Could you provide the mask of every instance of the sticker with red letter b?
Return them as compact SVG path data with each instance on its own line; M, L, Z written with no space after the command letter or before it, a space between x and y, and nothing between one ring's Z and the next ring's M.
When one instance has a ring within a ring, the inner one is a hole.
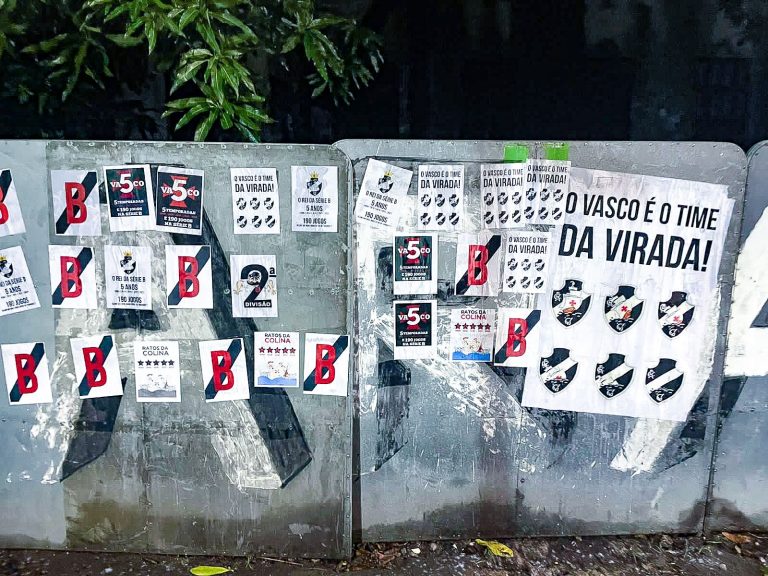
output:
M123 395L123 389L116 346L113 338L110 334L80 338L74 338L70 341L80 398L97 398Z
M242 338L198 342L199 346L205 402L215 402L233 400L247 400L250 395L246 358Z
M348 380L349 346L349 336L345 335L321 334L306 333L305 338L304 361L304 392L308 394L347 396Z
M53 203L54 230L57 236L100 236L102 232L97 172L82 170L51 170L51 188Z
M10 404L15 405L52 403L52 393L44 342L33 343L11 344L1 346L7 390Z
M49 250L49 264L51 280L52 304L54 308L93 309L97 308L96 273L92 247L50 245Z
M530 367L536 364L539 346L539 338L540 310L517 308L499 308L494 351L494 365L498 366L521 367Z
M19 201L11 171L7 169L0 170L0 237L24 233L26 232Z
M166 283L167 303L170 308L180 308L209 309L213 308L211 260L211 246L166 245Z

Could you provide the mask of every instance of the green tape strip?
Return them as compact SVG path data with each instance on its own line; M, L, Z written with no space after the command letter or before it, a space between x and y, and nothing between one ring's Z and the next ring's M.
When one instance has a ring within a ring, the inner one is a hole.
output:
M504 154L503 161L510 163L522 163L527 161L528 157L528 146L517 144L509 144L504 146Z
M545 149L545 159L552 160L567 161L569 158L569 145L566 143L545 143L544 147Z

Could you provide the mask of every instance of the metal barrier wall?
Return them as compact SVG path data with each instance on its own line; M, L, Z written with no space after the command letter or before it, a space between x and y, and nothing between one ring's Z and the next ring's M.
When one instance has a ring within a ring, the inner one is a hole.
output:
M744 152L734 145L715 143L615 142L569 142L572 166L726 184L735 203L718 277L722 302L717 327L716 352L709 380L684 423L521 407L522 369L495 369L485 364L393 360L392 345L391 234L356 227L354 262L358 352L354 367L359 397L359 468L354 489L359 501L361 534L365 541L493 536L679 532L696 532L703 526L721 381L726 320L740 225L746 168ZM349 140L334 144L353 160L356 195L369 157L415 171L419 163L465 163L468 213L479 212L479 162L501 162L504 142L377 141ZM440 231L438 306L455 305L449 288L453 280L456 234ZM529 305L528 296L501 294L498 305ZM407 200L412 219L416 203L414 178ZM528 143L531 157L539 157L543 143Z
M768 451L765 446L768 433L768 268L765 257L768 244L768 142L764 141L755 145L748 153L748 171L740 253L738 258L728 332L725 372L721 401L720 418L706 528L713 530L768 530Z
M250 374L253 363L253 333L256 329L348 334L347 213L348 160L339 150L322 146L114 142L0 141L0 169L11 169L26 227L26 234L0 237L0 249L22 246L42 307L0 319L1 342L45 342L52 375L53 404L18 406L0 402L0 477L1 546L185 553L269 554L343 558L351 553L351 396L303 395L300 389L252 389L250 401L204 402L197 341L244 337ZM161 232L109 232L103 184L101 192L103 231L99 237L55 236L50 204L49 169L101 170L102 166L139 163L205 169L205 213L202 238ZM234 235L230 167L275 167L279 175L281 235ZM339 233L291 233L291 167L295 165L337 166L339 170ZM152 249L153 311L135 313L104 307L104 244L142 245ZM231 318L228 256L234 254L275 254L279 273L279 318ZM165 245L210 244L213 273L214 310L168 309L165 300ZM48 244L94 246L100 307L94 310L52 309L48 262ZM179 340L182 371L181 403L137 403L133 380L133 340ZM122 397L79 400L70 351L70 337L110 333L115 337L125 393Z

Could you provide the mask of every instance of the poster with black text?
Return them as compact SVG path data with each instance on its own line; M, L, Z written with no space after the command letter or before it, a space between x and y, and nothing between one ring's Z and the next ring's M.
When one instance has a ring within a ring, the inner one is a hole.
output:
M337 232L339 204L338 197L338 168L334 166L291 166L292 180L292 232Z
M146 230L155 230L154 198L150 165L104 166L104 173L109 213L110 228L112 232Z
M105 279L107 307L113 309L152 310L151 276L152 272L152 251L150 247L105 245Z
M437 304L433 299L429 301L397 301L393 303L394 323L394 359L429 359L434 357L436 352L436 326Z
M231 255L230 260L232 304L232 315L237 318L246 317L278 317L277 268L275 255Z
M540 351L537 370L528 370L522 404L541 408L684 421L711 376L720 303L719 266L734 203L726 186L692 181L572 168L570 186L564 202L566 222L555 230L552 246L553 256L545 294L539 297L541 312Z
M234 233L239 235L250 234L280 234L280 210L277 172L276 168L230 168L231 179Z
M53 207L54 231L57 236L100 236L102 232L97 171L93 170L50 170Z
M11 170L3 168L0 172L0 237L25 233L26 230L22 214L18 195Z
M493 345L496 317L496 309L489 309L462 308L451 310L450 327L450 360L460 362L492 362Z
M548 275L548 266L550 254L550 244L551 236L550 232L513 231L506 234L504 245L505 253L503 272L503 291L514 293L543 293Z
M255 387L299 388L299 353L300 345L298 332L255 332L254 337L254 361Z
M395 235L393 249L393 289L395 295L426 294L437 294L437 286L438 236L431 234L414 234L410 235Z
M354 214L357 222L366 224L381 228L398 228L404 202L414 172L372 158L368 160L366 170L359 191Z
M481 164L480 168L481 218L483 228L490 229L508 229L525 227L526 217L533 214L533 209L523 192L524 163L500 163L498 164Z
M453 231L462 230L464 226L464 164L430 164L418 166L418 214L417 223L419 230L440 230Z
M457 243L455 278L455 295L460 296L490 296L495 297L499 294L500 283L501 242L502 238L500 234L495 234L489 231L484 231L476 234L468 233L459 235Z
M160 166L157 173L156 210L156 229L162 231L195 235L201 235L204 195L204 171L194 169Z
M529 159L525 166L525 184L526 196L531 202L531 211L525 214L525 223L562 225L565 220L565 200L569 190L569 177L571 166L570 161L538 159Z
M38 296L21 247L17 246L0 250L0 317L40 307Z
M137 402L155 403L162 402L181 402L181 385L179 347L178 342L172 341L134 341L134 374Z

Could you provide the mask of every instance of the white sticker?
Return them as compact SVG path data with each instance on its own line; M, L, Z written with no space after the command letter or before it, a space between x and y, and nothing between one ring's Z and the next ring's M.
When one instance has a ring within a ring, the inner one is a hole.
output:
M98 180L97 172L85 170L51 170L51 187L53 206L54 229L57 236L100 236L102 232Z
M279 193L277 173L276 168L231 168L231 177L232 203L234 227L234 234L280 234L280 222Z
M211 246L166 245L166 285L167 305L172 308L213 309L211 253Z
M90 309L96 309L98 305L96 285L96 264L94 260L93 248L81 246L69 246L49 245L49 265L51 281L52 301L53 308Z
M395 235L393 247L393 290L395 295L426 294L437 294L437 286L438 236L433 234L414 234L410 235Z
M230 260L232 307L232 315L237 318L248 317L278 317L276 257L272 255L231 255Z
M18 196L10 169L4 169L0 171L0 237L25 233L25 228Z
M181 402L180 362L179 344L175 341L134 341L134 367L136 394L136 402Z
M536 367L538 359L541 311L527 308L499 308L494 351L494 365L512 367Z
M453 231L462 230L464 225L464 164L457 164L431 165L419 165L418 172L418 229L423 230L440 230Z
M292 232L337 232L339 203L338 198L338 168L334 166L291 166L292 180Z
M451 310L450 349L450 360L455 361L482 362L492 362L496 309L486 309L462 308Z
M347 396L349 376L349 335L342 335L305 333L304 362L304 378L303 387L304 393L311 394L341 396Z
M114 309L152 310L151 278L152 270L152 250L148 247L105 245L105 278L107 307Z
M242 338L209 341L200 341L199 345L205 402L213 402L239 400L247 400L250 396L247 368L246 355Z
M413 175L412 171L397 167L375 159L369 159L358 196L355 211L355 219L359 222L366 222L380 228L393 227L398 227L405 198Z
M518 231L506 233L504 246L503 291L514 293L544 293L548 274L551 236L549 232L540 232Z
M255 378L254 383L255 387L276 387L299 388L299 332L254 332L254 368Z
M564 221L566 197L569 191L569 178L571 162L567 161L538 159L530 159L525 165L525 184L526 196L531 203L532 210L525 214L524 222L529 223L562 225Z
M79 338L72 338L70 342L80 399L97 398L113 396L123 396L123 386L120 373L118 355L114 340L111 335L104 335Z
M487 231L483 231L475 234L460 234L458 238L455 275L455 295L460 296L497 296L500 288L501 235Z
M523 194L524 163L500 163L498 164L481 164L481 218L483 227L487 229L511 229L523 227L527 216L532 216L536 213L528 198Z
M156 213L156 229L160 231L198 235L202 235L202 227L204 203L204 170L174 167L160 166L157 172Z
M435 300L428 301L397 301L393 303L394 325L394 359L432 359L436 354L436 343L437 335L436 330L437 304Z
M145 165L104 166L104 177L107 193L107 201L109 212L110 228L112 232L146 230L155 230L155 222L154 199L150 165Z
M40 307L38 296L21 247L17 246L0 250L0 316L3 316Z
M52 393L44 342L32 343L8 344L2 345L2 356L8 397L11 405L40 404L52 402Z

